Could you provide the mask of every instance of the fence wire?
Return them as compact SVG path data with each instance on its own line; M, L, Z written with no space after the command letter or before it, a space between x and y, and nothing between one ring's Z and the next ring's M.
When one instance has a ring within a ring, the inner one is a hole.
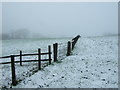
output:
M61 60L65 58L67 53L67 42L63 43L59 43L58 46L58 58L57 56L58 60Z

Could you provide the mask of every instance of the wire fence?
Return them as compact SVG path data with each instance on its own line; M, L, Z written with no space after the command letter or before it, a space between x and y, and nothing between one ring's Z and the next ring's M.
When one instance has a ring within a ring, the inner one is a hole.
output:
M47 49L48 49L47 51L43 53L43 51L42 53L40 48L39 47L36 53L27 54L22 52L21 50L20 53L21 54L7 56L1 57L0 58L0 59L9 58L10 61L8 62L0 62L0 64L11 64L11 70L12 74L11 72L12 84L13 86L17 85L16 70L15 63L19 63L21 67L22 67L24 63L29 62L37 62L38 70L41 70L42 66L41 61L43 62L44 61L49 61L49 64L51 64L53 59L54 62L61 60L62 60L68 56L71 55L72 51L73 50L76 43L80 37L79 35L77 36L71 40L67 42L63 43L57 43L53 44L53 50L52 52L51 45L49 45ZM33 56L37 56L33 59L31 57ZM15 60L17 59L14 57L18 57L20 59ZM23 58L27 56L29 58ZM53 58L52 56L53 53ZM30 60L25 60L28 59Z
M67 42L65 43L58 44L58 58L57 56L58 60L61 60L65 58L67 53Z

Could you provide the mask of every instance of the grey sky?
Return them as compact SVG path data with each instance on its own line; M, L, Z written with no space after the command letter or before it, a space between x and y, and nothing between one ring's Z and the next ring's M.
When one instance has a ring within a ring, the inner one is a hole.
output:
M10 2L12 3L3 3L2 6L2 20L3 32L7 32L11 30L24 29L22 28L27 29L34 33L38 33L42 35L50 36L51 37L74 36L77 34L79 34L83 36L89 36L93 35L96 36L107 34L116 34L118 31L118 4L114 2L90 2L68 3L70 2L64 3L52 3L30 2L25 2L21 3L15 2L17 3Z

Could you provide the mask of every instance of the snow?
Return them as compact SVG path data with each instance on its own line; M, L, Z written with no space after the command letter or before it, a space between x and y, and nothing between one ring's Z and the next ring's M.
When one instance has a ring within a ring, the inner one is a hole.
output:
M23 52L23 54L28 53L26 54L36 53L38 52L38 48L41 48L41 52L48 52L48 45L51 45L52 48L52 45L52 44L57 42L62 44L63 43L67 43L65 42L69 40L72 38L52 38L50 39L31 39L33 40L29 39L23 40L23 39L7 40L3 40L2 43L2 56L10 55L15 54L19 54L21 49ZM38 67L38 63L36 62L26 62L22 64L22 65L21 67L19 63L17 63L15 64L16 70L16 77L18 82L22 81L23 80L27 77L29 77L35 73L36 71L37 73ZM2 69L0 72L2 73L2 77L0 77L0 82L3 82L1 83L0 83L0 87L3 87L8 88L12 87L11 82L12 84L11 75L11 64L2 64L4 65L0 65ZM37 60L38 56L25 56L21 58L24 60L35 60L33 59ZM10 58L6 58L8 59L0 59L0 62L9 62L11 61ZM42 67L44 67L48 65L48 61L44 62L42 62ZM47 59L48 57L48 55L44 55L40 58L43 59ZM20 60L19 58L21 57L17 57L16 56L15 61L19 61ZM50 49L52 50L54 49ZM53 58L53 55L52 56Z
M80 38L75 47L72 53L72 55L67 57L62 60L59 60L59 62L52 62L52 64L45 67L41 70L35 73L33 73L30 75L24 74L27 75L22 77L24 77L21 82L19 82L17 86L11 86L14 88L118 88L118 37L116 36L109 36L107 37L94 37ZM20 75L21 71L21 70L25 71L24 73L30 72L27 70L28 68L30 71L30 67L33 68L33 67L36 68L37 63L31 63L33 64L32 67L27 63L25 65L21 67L19 65L16 67L23 68L18 72Z

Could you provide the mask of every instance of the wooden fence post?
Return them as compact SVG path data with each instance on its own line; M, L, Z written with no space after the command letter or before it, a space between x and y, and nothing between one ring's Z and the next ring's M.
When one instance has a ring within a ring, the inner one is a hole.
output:
M41 49L39 47L38 52L38 70L41 70Z
M15 69L14 58L15 60L14 55L11 55L11 65L12 77L12 85L15 86L17 84L16 81Z
M58 50L58 43L54 43L56 44L56 60L57 62Z
M49 64L51 64L51 46L49 44L48 48L49 54Z
M54 43L56 44L53 44L53 52L54 62L58 61L57 60L57 56L58 48L58 43Z
M22 66L22 51L20 51L20 66Z
M81 36L79 35L77 36L76 37L72 39L72 50L73 50L76 43Z
M67 55L68 57L71 53L71 43L72 42L68 41L67 51Z
M56 61L55 57L56 59L55 55L56 51L55 50L55 44L53 44L53 54L54 62Z
M72 41L72 51L74 48L75 43L73 39Z

